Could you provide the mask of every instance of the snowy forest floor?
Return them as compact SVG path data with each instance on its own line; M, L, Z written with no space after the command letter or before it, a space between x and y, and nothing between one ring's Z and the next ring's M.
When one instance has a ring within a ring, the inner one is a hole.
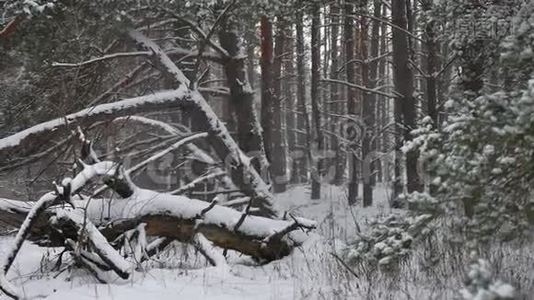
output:
M361 267L356 269L357 278L338 262L331 253L338 253L356 236L357 228L365 232L367 222L377 216L390 213L387 190L381 186L374 190L375 201L373 207L348 206L344 189L333 186L324 187L322 200L309 200L309 191L304 187L297 186L282 194L277 195L278 202L287 210L318 221L320 227L310 235L306 243L284 259L260 266L251 260L230 252L228 268L206 267L206 261L185 245L177 244L154 259L143 264L144 271L135 272L129 280L107 284L100 284L85 270L63 268L58 271L53 269L61 249L40 248L28 242L24 244L8 276L10 280L22 287L28 296L48 295L48 299L131 299L279 299L452 299L462 283L467 257L461 250L446 249L438 243L421 247L394 272L382 272ZM515 285L525 296L534 290L534 276L530 270L534 260L529 251L532 244L513 247L498 246L492 253L492 263L497 263L499 276ZM0 237L0 257L12 242L13 236Z

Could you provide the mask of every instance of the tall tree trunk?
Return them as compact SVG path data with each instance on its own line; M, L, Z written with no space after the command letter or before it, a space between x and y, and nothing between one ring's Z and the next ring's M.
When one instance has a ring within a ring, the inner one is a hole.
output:
M311 166L312 162L311 155L311 131L310 120L306 100L305 84L306 80L305 61L304 31L303 28L303 16L301 11L297 12L296 35L296 48L297 70L297 105L298 109L297 120L298 136L297 143L302 150L300 155L294 155L299 157L298 161L298 172L301 179L304 182L308 180L308 166Z
M247 72L246 61L241 57L244 50L235 28L238 25L225 22L219 34L219 40L222 47L227 51L231 58L224 64L224 68L231 95L230 100L230 104L232 111L236 116L238 144L244 153L256 158L252 161L255 168L259 173L266 168L267 164L264 154L264 146L256 110L254 99L254 92L250 86Z
M427 113L432 119L434 126L438 127L438 121L437 98L436 90L437 88L435 75L438 57L437 53L439 49L436 44L435 21L429 18L424 26L424 45L426 52L426 56L425 71L426 75L425 92L425 98L427 102ZM423 11L428 14L432 7L432 0L423 0L421 3Z
M385 52L385 45L382 45L381 34L383 25L377 20L382 18L382 3L378 0L374 0L373 13L375 18L373 21L371 52L373 57L377 57ZM382 140L384 125L383 119L385 114L387 114L385 105L385 101L389 101L384 97L375 94L375 128L376 126L375 135L375 151L379 153L383 152L383 140ZM382 83L386 80L385 76L384 67L385 59L375 60L375 74L373 82L375 87ZM383 177L382 162L381 154L379 155L375 162L375 166L376 174L375 178L376 182L382 182ZM373 46L376 46L376 55L373 51ZM376 45L372 44L376 42Z
M330 58L331 62L330 69L330 73L329 77L333 79L338 79L338 70L339 66L338 61L339 51L338 46L339 24L339 16L340 10L338 0L330 5L331 37L331 43ZM335 157L334 161L335 165L335 171L332 183L336 185L341 185L343 181L345 169L345 160L342 147L340 145L337 135L332 135L331 144L332 151L335 151ZM338 115L343 106L340 102L341 98L339 94L339 90L337 85L330 85L330 112L336 112ZM331 117L331 126L330 130L335 133L337 133L337 124L340 120L339 117Z
M254 30L249 30L246 34L246 43L247 65L247 73L248 79L250 86L254 89L255 84L254 82L255 78L254 63L255 59L255 55L254 51L257 41L256 42L257 39L254 33Z
M270 126L272 131L271 134L272 143L270 153L272 154L271 159L271 173L273 180L273 192L278 193L286 191L286 187L288 179L287 172L287 161L286 156L287 146L285 134L283 130L284 116L282 109L282 61L285 49L286 37L285 38L287 22L278 16L274 53L273 68L274 91L272 101L272 117Z
M318 156L316 164L315 172L312 171L312 186L311 199L320 199L322 170L323 159L321 157L324 147L324 142L321 125L320 96L319 90L320 74L320 44L321 40L320 33L320 26L321 26L319 5L315 2L313 5L311 29L311 92L310 94L311 98L314 135L313 135L315 144L317 148L317 152Z
M346 0L345 7L344 29L345 51L345 55L346 67L345 65L347 83L355 83L354 63L352 62L354 58L354 32L353 28L354 24L353 19L353 12L354 8L352 3L348 0ZM358 150L357 145L357 141L348 141L352 144L348 145L349 172L348 193L348 201L351 206L356 203L358 195L358 159L355 152ZM356 102L356 92L352 87L347 87L347 112L350 118L357 118L358 114Z
M382 132L380 140L380 147L379 149L381 153L387 153L389 149L390 134L388 134L390 130L387 128L390 116L390 104L391 100L379 95L380 99L378 105L380 113L380 132ZM380 85L389 86L389 65L387 59L381 59L378 64L378 77L380 80ZM389 51L387 34L388 30L387 24L381 22L380 27L380 55L384 55L388 51ZM390 179L390 172L388 159L381 161L381 179L389 183ZM382 4L382 13L380 17L387 18L387 6Z
M366 207L372 205L372 190L371 179L373 171L372 160L371 154L372 150L371 141L373 133L373 129L374 111L373 106L374 102L373 95L369 93L363 93L362 117L364 122L365 130L362 139L362 158L363 198L363 206ZM360 69L360 73L362 86L366 87L370 86L369 74L368 51L368 22L367 18L360 18L360 33L359 37L360 53L362 62ZM360 10L363 15L367 14L367 0L360 0Z
M363 138L362 148L362 152L364 166L363 183L363 207L372 205L372 189L375 183L375 161L377 156L375 150L376 118L375 114L376 110L376 94L364 93L363 108L362 114L365 126L365 130ZM367 63L368 57L368 30L369 18L361 18L361 38L360 42L362 59L365 63L362 64L361 73L362 85L372 89L376 87L377 77L377 59ZM375 58L378 56L379 44L378 37L379 27L379 23L377 19L373 19L372 27L371 54L371 58ZM367 13L367 0L362 0L360 9L364 15ZM374 7L374 17L380 16L380 5L375 2Z
M286 56L283 61L283 72L282 85L284 98L285 116L285 129L287 141L287 146L289 151L290 157L294 157L297 150L296 137L297 134L296 129L296 101L293 91L293 86L295 82L294 54L293 47L294 49L293 31L292 25L286 28L286 40L284 52ZM291 161L290 171L291 169L290 180L291 183L298 183L298 174L297 172L298 168L296 158Z
M272 163L272 127L271 127L273 116L273 75L272 71L273 53L272 22L265 16L262 16L260 25L261 31L261 112L261 124L263 131L263 138L265 146L265 151L268 161Z
M394 82L396 91L399 95L395 100L399 110L402 114L403 136L405 141L412 140L411 130L415 129L416 121L416 105L414 95L414 78L413 73L409 65L409 60L408 35L400 29L407 30L406 2L401 0L392 2L392 22L397 26L392 29L393 34L392 38L393 50ZM417 165L418 153L415 151L411 151L406 154L406 164L407 186L408 192L411 192L420 190L420 183L417 171ZM397 147L401 145L397 144Z

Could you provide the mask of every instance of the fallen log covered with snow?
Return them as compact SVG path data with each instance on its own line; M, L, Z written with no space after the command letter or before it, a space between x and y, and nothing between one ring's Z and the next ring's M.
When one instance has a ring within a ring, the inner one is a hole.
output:
M80 162L83 168L74 178L65 178L61 185L57 185L55 191L46 193L37 202L27 202L0 198L0 221L20 228L13 246L4 259L0 273L0 289L13 298L18 300L20 294L5 278L22 244L28 237L42 245L55 246L65 246L79 262L94 273L98 279L101 271L113 271L121 278L129 278L129 265L119 253L120 249L124 249L119 241L132 239L132 231L136 232L140 246L134 252L142 255L134 260L138 262L152 250L147 246L146 237L154 237L155 241L162 238L166 241L176 240L194 245L207 259L213 265L224 263L224 256L211 248L230 249L248 255L261 262L268 262L289 254L294 247L299 245L302 241L295 237L293 232L301 229L305 231L315 228L316 224L312 221L291 216L291 220L277 220L259 216L250 215L251 201L242 212L217 204L217 200L207 202L177 195L138 188L133 184L119 164L107 160L90 165ZM107 199L97 199L80 196L80 191L93 178L100 178L123 198Z
M59 209L83 213L95 225L101 227L100 231L110 240L117 238L123 232L131 229L142 223L146 224L147 235L172 238L184 242L190 242L196 233L201 233L216 246L226 249L231 249L264 261L270 261L287 255L299 243L284 235L301 228L312 229L316 225L312 222L299 218L288 220L275 220L257 216L248 215L231 208L185 197L156 192L137 188L132 196L128 198L110 201L106 199L77 200L72 202L77 209L67 207L62 209L62 205L49 208L39 216L31 230L32 238L42 244L61 245L64 237L47 223L55 215ZM14 200L0 199L0 219L11 226L20 226L34 203ZM72 234L67 234L67 238L73 238ZM237 226L242 218L241 224Z

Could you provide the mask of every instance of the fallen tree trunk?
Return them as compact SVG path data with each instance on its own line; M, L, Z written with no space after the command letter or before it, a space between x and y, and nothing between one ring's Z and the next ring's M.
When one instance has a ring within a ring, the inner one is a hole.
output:
M202 211L210 206L210 203L181 196L165 194L143 189L135 189L134 193L129 198L110 201L106 199L92 199L88 202L79 200L73 201L76 210L86 214L88 219L95 225L100 227L103 235L109 240L113 240L126 231L134 228L140 224L145 222L147 235L171 238L186 243L190 243L196 233L201 233L216 246L226 249L231 249L253 257L262 261L271 261L287 255L299 242L285 236L277 237L279 233L300 228L311 229L315 227L314 223L304 219L286 220L275 220L257 216L246 216L238 228L236 226L244 214L228 207L215 205L202 215ZM75 239L78 232L65 230L61 233L51 227L48 221L52 218L61 207L51 207L40 215L31 229L31 239L50 246L63 246L65 238ZM14 200L0 199L0 219L11 226L17 227L21 225L34 203Z
M0 290L13 299L21 299L21 291L7 280L6 276L24 241L29 237L42 245L51 246L63 246L73 254L75 259L102 280L99 272L111 270L125 280L130 276L133 263L120 254L121 245L113 241L131 241L133 232L137 232L138 242L132 258L142 260L150 250L146 241L146 236L152 236L164 241L176 240L194 245L207 259L213 265L225 265L224 257L218 252L210 250L211 246L234 250L250 256L261 262L268 262L289 254L293 248L302 242L293 233L296 229L310 230L316 227L315 222L304 219L292 217L292 221L271 219L264 217L250 215L251 200L243 212L217 204L216 199L210 203L185 197L138 188L133 184L119 164L108 161L95 161L96 155L90 156L86 159L93 161L92 165L79 162L84 169L73 178L65 178L60 185L56 185L55 191L46 193L36 203L5 199L0 199L0 220L12 226L20 227L12 247L8 249L0 267ZM81 197L80 192L90 180L98 176L103 176L103 181L123 199L97 199ZM74 200L77 196L82 200Z

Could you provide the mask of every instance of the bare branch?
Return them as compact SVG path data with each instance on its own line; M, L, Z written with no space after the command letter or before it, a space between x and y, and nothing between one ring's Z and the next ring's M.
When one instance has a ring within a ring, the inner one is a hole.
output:
M339 84L358 89L363 91L367 93L372 93L384 96L390 98L398 98L398 97L392 94L391 94L374 89L370 89L366 87L352 83L345 81L335 79L325 78L320 81L336 84Z
M126 171L126 174L129 175L132 173L137 171L145 166L150 163L164 156L170 152L176 150L181 146L191 142L196 139L208 137L208 133L196 133L183 138L166 149L152 156L132 167Z
M175 190L170 192L170 194L181 194L188 190L192 189L193 188L197 185L205 181L207 181L211 179L226 175L226 171L217 171L197 178L189 183Z
M110 54L95 58L85 61L78 63L53 62L52 65L54 67L81 67L95 63L96 63L108 60L119 58L131 57L146 56L150 55L150 52L146 51L138 51L136 52L123 52Z
M192 21L178 14L172 10L168 9L164 7L161 7L161 9L170 15L179 20L189 25L192 31L196 33L201 38L205 40L210 46L211 47L221 55L226 58L230 57L227 51L210 39L207 38L208 36L199 26Z

